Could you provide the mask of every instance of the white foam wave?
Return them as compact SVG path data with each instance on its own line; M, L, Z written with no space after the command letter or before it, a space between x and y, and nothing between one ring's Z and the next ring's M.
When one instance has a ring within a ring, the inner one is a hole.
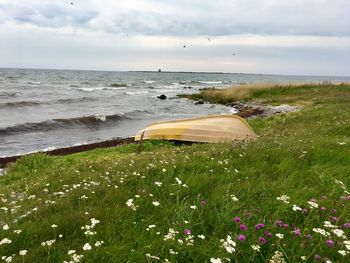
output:
M147 91L137 91L133 92L124 92L124 94L129 95L133 95L146 94L150 92Z
M37 81L30 81L29 84L38 85L36 84L41 84L41 82Z
M144 83L149 84L155 83L155 81L154 80L150 80L148 81L143 81Z
M125 87L93 87L89 88L79 88L77 89L83 91L88 92L98 91L109 90L124 90L127 88Z
M199 81L199 83L204 84L222 84L222 81Z

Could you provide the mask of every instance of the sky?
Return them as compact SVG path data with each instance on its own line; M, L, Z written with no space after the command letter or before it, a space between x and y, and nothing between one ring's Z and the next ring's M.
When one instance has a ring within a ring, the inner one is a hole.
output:
M350 76L350 0L344 0L163 0L0 0L0 68L27 68L81 69L92 70L146 70L231 72L303 75Z

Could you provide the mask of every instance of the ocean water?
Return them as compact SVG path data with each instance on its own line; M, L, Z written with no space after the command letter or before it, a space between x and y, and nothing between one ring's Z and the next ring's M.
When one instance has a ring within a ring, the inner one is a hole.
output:
M198 92L199 88L214 87L222 88L243 83L272 82L331 81L350 81L350 77L323 77L243 74L193 73L123 72L87 71L22 69L0 69L0 153L1 157L81 144L101 141L118 137L127 137L135 135L137 131L154 121L197 116L211 114L223 114L233 112L230 107L208 104L196 105L189 100L177 98L176 94ZM164 93L169 98L161 101L156 97Z

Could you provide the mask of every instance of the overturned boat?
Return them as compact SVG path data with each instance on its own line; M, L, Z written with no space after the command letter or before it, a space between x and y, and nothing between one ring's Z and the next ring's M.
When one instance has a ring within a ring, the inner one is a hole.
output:
M144 129L138 132L135 137L135 141L138 141L146 139L151 139L172 140L194 142L204 142L209 143L228 142L240 140L253 140L258 138L248 123L240 117L235 115L211 115L209 116L199 117L166 121L156 122L149 125Z

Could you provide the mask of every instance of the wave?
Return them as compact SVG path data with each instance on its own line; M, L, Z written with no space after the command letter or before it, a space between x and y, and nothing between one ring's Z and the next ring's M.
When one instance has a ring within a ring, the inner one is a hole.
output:
M109 86L109 87L116 88L120 87L124 87L124 88L131 85L127 84L123 84L115 83L110 85Z
M0 103L0 108L14 108L19 107L36 106L42 104L40 101L16 101L18 102L14 102Z
M64 129L69 129L81 126L92 129L97 129L104 125L114 124L119 121L130 119L140 118L149 111L141 111L137 110L126 113L120 113L108 115L94 115L84 116L72 118L63 118L53 119L35 123L24 123L11 126L4 128L0 128L0 135L11 135L20 133L39 132L45 132L53 130Z
M77 89L85 92L101 91L106 90L124 90L127 88L125 87L108 87L102 86L104 87L99 87L83 88L79 88Z
M147 81L143 81L144 83L149 84L155 83L157 81L151 80Z
M41 82L37 81L31 81L27 83L29 84L36 85L41 84Z
M204 84L222 84L222 81L199 81L199 83Z
M17 95L17 93L15 92L2 92L1 94L0 92L0 97L16 97Z
M145 94L149 93L149 91L137 91L133 92L124 92L124 94L128 95L132 95Z

